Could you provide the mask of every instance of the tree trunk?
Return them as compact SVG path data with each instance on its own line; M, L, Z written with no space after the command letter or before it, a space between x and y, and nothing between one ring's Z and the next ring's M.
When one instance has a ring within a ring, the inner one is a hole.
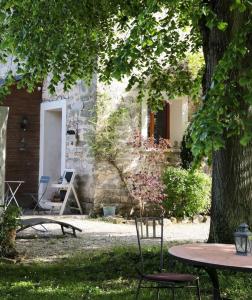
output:
M252 226L252 143L245 147L240 145L239 137L227 138L228 134L224 136L226 148L213 153L213 170L212 193L211 218L209 242L216 242L233 243L233 233L236 227L241 223L245 222ZM206 65L205 73L203 79L203 92L206 93L211 86L214 70L219 61L222 57L228 45L238 30L242 30L247 17L246 13L242 14L238 11L230 11L231 0L205 0L204 3L209 5L220 21L224 21L228 23L228 28L224 33L215 27L211 30L205 26L207 19L202 19L200 24L203 41L203 49ZM239 74L243 70L236 70L235 74L231 74L239 80ZM240 102L243 101L241 96Z
M239 141L239 137L230 139L226 143L226 148L214 153L213 166L212 204L211 211L211 220L209 242L234 243L233 233L239 224L245 222L248 224L252 225L252 146L251 144L245 147L241 146Z

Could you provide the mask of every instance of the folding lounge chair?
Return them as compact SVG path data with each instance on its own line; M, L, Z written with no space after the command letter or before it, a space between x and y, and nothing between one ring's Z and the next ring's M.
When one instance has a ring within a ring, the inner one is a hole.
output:
M39 230L33 227L39 225L41 225L45 230L43 231L48 231L44 226L44 224L57 224L61 226L61 229L64 236L66 233L70 233L65 231L65 228L70 229L72 230L72 234L76 237L76 231L82 232L83 231L79 228L75 226L68 223L55 220L47 218L41 218L33 217L35 218L31 218L21 219L21 227L16 231L18 232L22 231L30 227L31 227L36 230Z

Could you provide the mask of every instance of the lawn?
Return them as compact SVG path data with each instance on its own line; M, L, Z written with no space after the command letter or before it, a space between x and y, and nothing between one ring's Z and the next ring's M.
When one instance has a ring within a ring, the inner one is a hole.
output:
M4 264L0 265L0 300L13 299L22 299L26 300L43 299L61 300L72 299L78 299L111 300L116 299L125 300L134 299L134 294L137 284L135 268L138 261L137 249L131 247L127 248L117 248L104 251L88 251L80 255L54 262L48 263L38 263L10 265ZM222 288L222 292L232 299L252 299L252 276L247 274L236 274L228 272L220 273L220 283ZM145 252L147 265L147 269L151 270L158 264L157 259L157 251L155 247L146 247ZM211 286L207 275L202 271L200 274L202 291L203 295L202 299L210 299ZM177 299L184 300L195 299L194 293L187 290L177 292ZM147 300L155 299L154 293L149 290L144 290L141 295L140 299ZM176 270L194 272L194 270L177 263ZM162 290L161 299L171 299L169 291Z

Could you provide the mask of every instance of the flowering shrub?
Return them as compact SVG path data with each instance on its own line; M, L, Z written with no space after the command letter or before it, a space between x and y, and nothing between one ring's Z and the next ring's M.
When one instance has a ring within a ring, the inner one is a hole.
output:
M163 212L163 201L165 197L164 191L165 187L164 183L162 181L162 172L163 168L166 163L166 152L170 145L169 141L164 139L160 139L158 144L155 144L153 138L144 139L137 131L134 135L132 141L128 143L133 147L135 156L139 157L138 158L138 167L126 175L126 183L129 194L131 198L139 203L140 207L140 214L142 215L146 213L146 207L153 209L157 208Z

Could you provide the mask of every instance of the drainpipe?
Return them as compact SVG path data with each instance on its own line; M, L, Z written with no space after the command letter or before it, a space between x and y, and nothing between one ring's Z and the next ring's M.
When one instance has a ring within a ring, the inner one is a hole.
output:
M3 206L4 204L4 188L5 172L5 168L6 150L6 137L7 123L9 108L7 107L0 106L0 205ZM0 216L2 212L2 208L0 211Z

